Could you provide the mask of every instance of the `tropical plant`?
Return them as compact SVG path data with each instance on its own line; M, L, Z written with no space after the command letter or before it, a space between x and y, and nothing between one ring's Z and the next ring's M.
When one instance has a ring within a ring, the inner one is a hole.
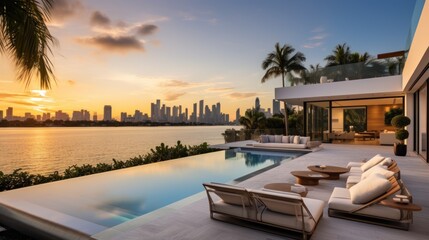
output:
M411 123L411 119L406 116L402 115L398 115L393 118L391 122L392 126L394 126L396 129L395 137L399 140L401 144L404 144L404 140L408 138L409 134L407 130L403 129Z
M294 76L300 75L302 71L306 69L303 65L303 63L306 59L303 53L299 52L294 53L295 49L291 46L287 44L285 44L281 47L279 43L275 43L275 50L267 55L265 59L262 63L262 68L266 71L264 75L261 80L262 83L266 82L267 80L281 76L282 78L282 86L285 87L285 77L290 81ZM287 112L287 104L284 100L285 118L285 134L288 135Z
M12 58L18 71L18 79L26 84L24 85L28 87L33 77L34 73L40 78L40 89L49 89L51 86L51 81L55 80L52 63L47 54L52 53L51 49L51 45L55 45L57 41L51 34L46 24L50 17L50 13L54 0L2 0L0 3L0 53L8 53Z
M327 62L326 66L328 67L333 66L342 65L346 64L351 63L351 58L352 60L351 54L350 47L345 43L341 44L338 44L334 49L332 52L332 54L327 56L324 60L328 61Z
M258 111L257 109L253 108L246 110L246 111L244 116L240 117L239 122L240 124L244 126L245 129L252 130L264 128L265 123L266 119L264 113Z
M399 115L403 115L403 110L400 108L392 108L387 112L385 112L385 124L387 125L391 125L392 120L395 116Z

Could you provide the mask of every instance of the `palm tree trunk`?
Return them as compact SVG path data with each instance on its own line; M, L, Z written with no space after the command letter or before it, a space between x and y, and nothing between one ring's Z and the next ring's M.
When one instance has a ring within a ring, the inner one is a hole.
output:
M286 101L282 101L284 102L285 115L284 116L285 130L285 134L287 137L288 133L288 118L287 105ZM282 72L282 77L283 89L285 86L285 81L284 83L285 74L286 73Z
M287 105L286 101L282 101L284 102L285 116L284 114L285 119L284 117L285 129L285 134L287 137L288 133L288 118Z

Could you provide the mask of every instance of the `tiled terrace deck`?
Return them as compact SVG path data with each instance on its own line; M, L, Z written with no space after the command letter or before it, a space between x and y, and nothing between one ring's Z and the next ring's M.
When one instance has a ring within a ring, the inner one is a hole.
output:
M400 230L363 223L329 217L325 206L324 215L311 239L387 239L391 240L414 239L428 239L429 233L429 186L429 166L420 158L411 153L406 157L395 157L391 147L381 146L344 145L324 144L322 150L313 152L288 162L240 183L239 185L254 189L261 188L267 183L276 182L294 182L295 180L289 171L306 169L307 165L319 164L345 166L349 161L357 161L369 158L378 153L391 157L397 161L400 168L402 179L413 195L415 202L423 207L422 211L414 213L414 222L411 226L409 231ZM98 239L177 239L220 239L224 240L253 239L262 239L271 240L284 239L284 237L223 222L211 220L209 216L208 202L204 194L200 194L198 199L176 209L166 208L161 210L162 214L157 214L145 220L133 221L93 236ZM319 186L308 187L310 191L307 197L320 199L327 202L334 187L344 187L348 174L343 174L339 180L321 180Z

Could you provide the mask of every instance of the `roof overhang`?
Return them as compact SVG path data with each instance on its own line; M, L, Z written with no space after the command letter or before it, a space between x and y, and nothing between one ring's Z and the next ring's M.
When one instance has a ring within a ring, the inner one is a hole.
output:
M371 98L375 98L399 96L403 96L402 85L402 75L392 76L366 79L317 84L295 86L275 89L275 97L276 99L285 101L290 104L301 105L305 102L310 101L342 100L348 99Z

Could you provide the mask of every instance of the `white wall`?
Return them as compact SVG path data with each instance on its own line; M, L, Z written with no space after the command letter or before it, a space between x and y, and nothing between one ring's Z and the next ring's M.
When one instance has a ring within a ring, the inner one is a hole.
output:
M285 100L289 103L294 104L300 104L304 101L313 101L333 99L369 98L374 97L395 96L402 95L402 78L400 74L396 76L392 76L358 80L354 80L337 82L320 84L304 85L289 87L275 89L275 98L281 100Z
M418 77L422 72L425 67L429 64L429 1L426 1L422 10L419 22L416 29L414 37L412 41L403 71L403 76L402 89L405 91L416 91L426 80L429 76L429 72L426 73L427 76L419 80L416 84L416 86L411 89L412 84L416 81Z

